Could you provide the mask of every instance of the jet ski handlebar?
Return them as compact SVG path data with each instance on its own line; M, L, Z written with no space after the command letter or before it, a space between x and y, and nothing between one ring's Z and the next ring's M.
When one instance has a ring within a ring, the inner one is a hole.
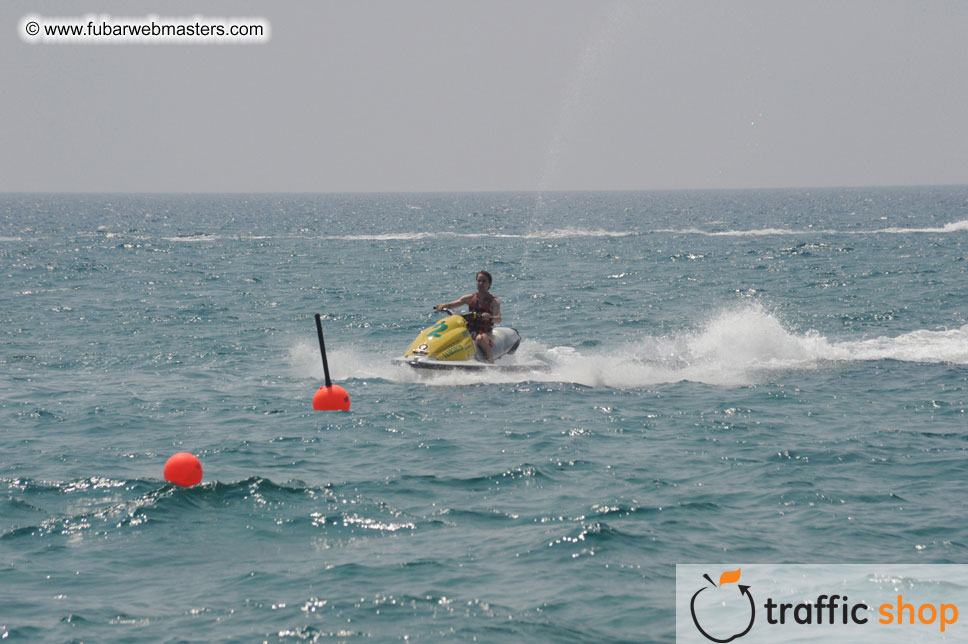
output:
M448 315L459 315L465 318L465 320L470 320L478 318L478 313L471 311L466 312L462 313L456 313L448 308L443 308L438 311L435 307L434 311L437 312L444 313Z

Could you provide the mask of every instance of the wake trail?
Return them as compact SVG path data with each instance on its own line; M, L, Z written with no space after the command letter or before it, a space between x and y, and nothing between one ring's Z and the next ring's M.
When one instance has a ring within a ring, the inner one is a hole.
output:
M835 341L814 330L795 332L786 327L777 316L757 304L722 310L696 329L665 336L643 336L625 344L594 353L585 353L569 346L548 346L534 340L525 340L514 357L519 362L543 362L550 367L549 371L516 373L474 373L452 372L428 374L388 363L393 356L370 352L362 353L350 347L334 351L330 360L334 379L372 379L443 386L525 382L561 382L593 387L632 388L687 381L726 386L743 386L763 382L776 372L811 370L826 364L892 360L901 362L968 365L968 325L953 329L937 330L921 329L895 336ZM323 379L317 348L309 341L290 349L290 363L300 377Z

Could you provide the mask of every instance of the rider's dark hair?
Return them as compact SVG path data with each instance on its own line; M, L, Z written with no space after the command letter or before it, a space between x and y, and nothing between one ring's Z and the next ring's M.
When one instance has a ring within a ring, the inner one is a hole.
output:
M491 284L492 286L493 280L491 274L485 270L482 270L477 273L477 275L483 275L487 278L489 287Z

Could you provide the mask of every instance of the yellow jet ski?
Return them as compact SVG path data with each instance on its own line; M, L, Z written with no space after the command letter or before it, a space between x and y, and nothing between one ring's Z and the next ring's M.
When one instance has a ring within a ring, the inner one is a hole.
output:
M493 327L492 334L495 343L491 348L495 359L494 363L488 363L477 345L473 340L467 327L467 319L473 319L476 313L455 314L451 310L443 309L447 316L421 332L406 351L404 357L391 359L393 364L409 366L418 369L485 371L531 371L548 370L548 365L538 362L523 363L517 361L513 355L520 345L521 338L517 330L511 327Z

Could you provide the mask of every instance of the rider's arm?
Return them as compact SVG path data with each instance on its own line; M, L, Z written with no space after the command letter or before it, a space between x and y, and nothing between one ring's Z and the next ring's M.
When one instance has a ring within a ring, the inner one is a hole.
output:
M499 324L502 318L501 311L500 303L495 297L492 302L491 309L491 319L493 324Z
M442 309L451 309L467 304L470 299L471 295L466 295L454 301L444 304L440 304L435 306L435 310L439 311Z

